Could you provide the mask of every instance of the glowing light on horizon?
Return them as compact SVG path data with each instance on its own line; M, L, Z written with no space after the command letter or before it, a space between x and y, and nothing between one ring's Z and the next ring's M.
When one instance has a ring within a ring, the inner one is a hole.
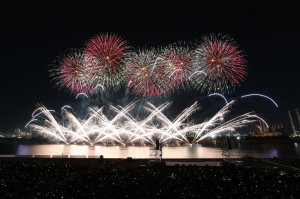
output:
M277 103L272 99L269 97L264 95L258 94L247 94L249 95L244 95L240 97L243 98L251 96L258 96L266 98L270 100L274 103L276 107L278 107Z

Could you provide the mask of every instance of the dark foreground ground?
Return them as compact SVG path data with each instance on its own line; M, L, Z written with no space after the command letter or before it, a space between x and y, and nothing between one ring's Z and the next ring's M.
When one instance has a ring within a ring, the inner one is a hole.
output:
M108 164L112 163L112 166L116 167L135 168L141 165L147 165L148 159L134 159L130 160L124 159L113 159L106 158L101 160L94 158L0 158L0 162L16 162L14 163L30 162L33 164L47 164L51 163L58 164L62 164L66 163L71 165L82 166L86 167L99 166L104 164ZM244 165L246 167L285 167L284 164L279 164L275 161L280 159L266 158L263 159L259 158L250 158L248 159L243 159ZM210 162L214 161L218 162L222 162L222 159L167 159L163 161L179 161L183 163L186 162L193 161L198 162L196 161L206 162L204 161ZM298 159L293 159L281 159L283 160L298 161ZM273 163L269 161L275 162Z
M224 167L196 166L139 166L147 164L148 159L135 159L131 160L117 159L110 159L52 158L0 158L0 198L134 198L132 199L141 198L299 198L300 192L300 173L298 170L300 163L300 159L263 159L249 158L244 160L244 166L238 166L234 164L228 165ZM195 159L193 160L182 159L178 160L171 160L176 162L195 161L221 161L221 159Z

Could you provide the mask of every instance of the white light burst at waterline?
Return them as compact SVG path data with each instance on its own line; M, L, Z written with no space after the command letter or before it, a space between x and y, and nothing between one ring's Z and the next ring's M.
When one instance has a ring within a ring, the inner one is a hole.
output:
M38 117L42 120L42 125L37 124L37 117L29 122L28 126L34 130L49 136L60 142L71 143L82 142L86 142L92 145L98 143L108 143L133 144L137 143L144 144L149 143L154 144L156 139L159 139L161 143L167 144L171 142L182 143L188 143L192 144L211 136L229 132L234 132L235 130L255 121L260 118L251 112L239 116L227 121L225 120L225 116L229 113L229 109L235 101L232 101L228 103L212 117L199 124L192 121L186 124L187 119L200 108L197 102L184 110L174 119L170 119L162 112L171 106L171 102L165 103L157 107L146 101L143 108L146 113L141 117L134 117L131 113L137 102L134 102L125 107L110 105L106 115L104 112L104 107L99 108L93 107L88 109L88 113L85 119L79 119L74 116L70 109L62 108L61 119L58 118L43 106L38 109L41 113Z

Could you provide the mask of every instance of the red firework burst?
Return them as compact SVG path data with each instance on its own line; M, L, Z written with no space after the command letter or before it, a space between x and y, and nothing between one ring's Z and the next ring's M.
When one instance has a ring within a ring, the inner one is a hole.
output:
M164 70L161 60L162 60L156 50L150 49L152 50L142 50L132 53L131 54L126 64L126 73L127 71L126 77L128 82L128 86L132 91L136 93L136 95L140 95L144 97L152 97L157 96L168 93L170 90L170 88L166 86L166 82L169 81Z
M191 45L187 45L184 43L179 42L171 45L167 47L161 55L164 61L165 65L165 71L167 74L169 79L170 87L171 88L179 89L182 88L189 86L189 77L194 71L194 64L192 56L193 56L193 48L189 46Z
M53 79L56 80L58 85L61 87L65 87L74 92L81 93L88 93L92 91L94 86L94 82L93 84L92 79L93 72L86 57L82 56L82 54L78 53L72 53L62 58L58 67L50 72L55 72L51 75L53 76L57 76L57 77Z
M121 87L125 80L124 76L124 72L125 62L124 63L125 54L129 48L126 41L116 35L102 34L90 40L86 45L84 49L84 53L90 57L95 57L95 79L99 79L97 83L103 84L106 88L110 88L113 90L117 90Z
M202 43L198 47L196 51L196 56L197 58L196 63L199 67L199 71L202 71L206 73L206 76L202 77L197 77L193 79L196 87L203 90L224 92L228 92L241 82L240 81L244 79L244 75L246 74L245 63L246 65L246 60L244 59L244 55L242 55L242 51L239 50L234 41L227 36L217 35L211 34L209 37L205 36Z

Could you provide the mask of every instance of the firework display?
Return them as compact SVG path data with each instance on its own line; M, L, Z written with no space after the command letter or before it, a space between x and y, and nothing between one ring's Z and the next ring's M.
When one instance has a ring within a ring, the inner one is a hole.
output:
M64 87L75 93L86 93L105 92L112 93L119 90L122 87L129 87L131 92L143 97L155 97L168 94L177 90L189 88L191 85L202 92L210 92L228 93L234 90L235 86L240 84L246 74L246 61L234 41L227 36L217 35L204 36L202 42L192 43L177 42L160 49L153 49L131 50L125 40L113 34L100 34L87 42L81 53L66 55L55 69L50 70L52 76L60 87ZM101 85L101 89L95 89L95 85Z
M93 81L97 84L101 84L106 88L113 91L117 91L123 85L125 81L124 68L125 64L124 59L125 59L125 55L128 50L127 42L121 38L115 35L101 34L87 42L86 46L83 50L84 55L93 59L92 66L94 68Z
M62 120L60 120L52 114L53 110L47 110L44 106L40 106L37 111L37 114L33 114L33 118L28 124L32 129L47 135L59 141L67 143L86 142L92 145L98 143L118 143L123 144L146 143L155 144L155 140L158 139L163 143L167 144L171 142L182 143L188 143L193 144L208 137L217 135L226 132L233 132L237 129L255 121L257 118L264 122L266 121L251 113L247 113L227 121L225 121L225 117L229 112L228 108L236 101L232 101L227 104L211 118L202 123L196 124L192 122L186 123L185 120L199 108L197 102L184 110L173 120L170 119L162 112L169 107L171 103L165 103L157 107L147 101L143 107L148 113L143 120L133 117L130 113L136 102L130 104L124 108L119 106L118 107L110 106L108 110L109 114L105 114L103 108L89 108L88 114L85 119L77 119L72 112L71 107L67 105L62 108ZM36 124L39 119L43 120L42 124ZM192 139L186 136L193 134Z
M169 81L167 77L167 73L165 73L165 69L163 64L161 62L161 58L159 58L156 50L151 49L149 50L139 50L130 54L127 62L126 67L128 86L134 92L138 95L151 97L160 95L169 92L170 88L165 85Z
M240 97L243 98L252 96L256 96L263 97L268 99L274 103L276 107L278 107L277 103L275 101L269 97L265 95L259 94L247 94L249 95L244 95Z
M213 96L218 96L222 97L225 101L227 104L228 102L226 98L224 98L226 97L218 93L213 93L207 96L210 96L208 97Z
M246 74L246 62L245 57L234 41L227 36L217 35L204 36L200 42L193 43L177 42L165 47L133 49L128 45L127 41L113 34L100 34L87 42L81 51L74 51L61 57L55 67L50 70L52 78L60 88L65 88L77 95L76 99L80 98L88 101L99 96L105 102L105 96L109 96L123 87L141 98L169 97L172 92L188 89L192 87L204 93L208 93L208 97L217 96L223 98L225 106L213 116L201 123L189 118L200 108L197 102L186 108L173 120L170 111L166 116L163 112L171 106L171 102L164 103L159 106L155 106L144 99L139 98L125 107L113 106L108 103L102 107L90 107L85 118L78 118L70 105L63 106L60 114L41 105L32 115L32 119L24 126L40 133L56 142L63 142L67 144L86 143L91 145L98 144L114 144L118 143L123 145L148 144L155 145L157 140L164 144L175 144L180 145L180 143L196 144L203 139L226 133L233 132L237 129L259 120L268 126L264 120L252 112L246 113L229 120L225 118L235 100L227 100L223 94L232 92L241 82ZM278 107L274 100L267 96L259 94L242 95L240 98L255 96L267 98ZM143 102L137 106L139 100Z
M246 73L245 69L245 65L246 61L234 41L227 36L221 35L222 34L216 35L212 34L209 36L204 36L202 41L198 46L195 52L196 56L195 64L198 66L198 70L205 72L207 76L194 76L193 81L195 88L199 89L203 91L213 92L217 91L223 93L227 92L228 93L234 89L236 85L239 85L241 80L243 80L244 76Z
M189 87L190 81L189 82L189 77L195 70L193 59L193 56L194 50L192 47L192 45L188 45L184 43L179 42L171 45L165 48L161 56L164 61L164 71L167 75L169 79L169 87L175 89L183 89L187 87Z
M86 57L79 52L74 52L72 53L59 59L59 64L55 65L55 69L49 70L52 72L52 76L55 76L53 80L54 80L59 87L65 87L71 91L74 92L79 93L83 92L84 93L89 93L93 91L94 89L94 84L92 80L93 78L93 67L91 67L90 63L92 62Z

